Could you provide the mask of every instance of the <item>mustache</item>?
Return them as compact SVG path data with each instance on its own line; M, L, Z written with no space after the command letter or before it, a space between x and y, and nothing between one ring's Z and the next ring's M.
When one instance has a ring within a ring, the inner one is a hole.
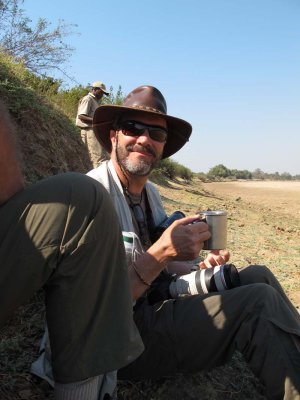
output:
M125 148L127 148L127 151L140 152L148 153L149 154L156 158L157 158L157 156L154 150L149 147L142 146L137 144L133 145L129 145Z

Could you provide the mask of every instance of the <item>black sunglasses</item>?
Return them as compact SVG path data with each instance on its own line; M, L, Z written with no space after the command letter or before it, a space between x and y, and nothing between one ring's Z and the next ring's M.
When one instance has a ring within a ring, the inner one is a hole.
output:
M129 136L142 136L147 129L149 136L152 140L157 141L162 143L166 141L168 134L167 130L163 127L153 126L134 121L122 121L118 123L118 129L120 129L124 135Z

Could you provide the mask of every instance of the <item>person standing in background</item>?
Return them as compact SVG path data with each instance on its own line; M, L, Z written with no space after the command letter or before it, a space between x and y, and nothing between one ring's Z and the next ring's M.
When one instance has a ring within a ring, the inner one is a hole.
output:
M109 94L106 89L105 84L99 81L97 81L92 84L91 91L79 101L79 102L76 120L76 124L81 130L81 137L83 142L87 148L89 156L94 168L98 167L101 162L105 160L109 159L108 153L104 150L96 138L92 127L92 123L94 114L96 110L99 106L104 95L108 96Z

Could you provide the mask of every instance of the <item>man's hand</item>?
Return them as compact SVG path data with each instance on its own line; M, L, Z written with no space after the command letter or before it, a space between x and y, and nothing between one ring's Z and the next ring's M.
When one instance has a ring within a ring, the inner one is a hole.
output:
M151 283L165 267L171 261L183 261L192 260L198 257L199 253L203 246L205 240L208 240L211 236L206 223L199 221L199 215L183 218L174 222L167 228L159 239L143 254L136 260L134 268L131 266L129 269L129 274L132 290L133 299L137 299L144 293L148 285L142 282L147 282Z
M162 254L164 261L167 262L175 260L183 261L192 260L198 257L200 251L203 247L204 241L208 240L211 236L206 223L199 221L199 216L186 217L172 223L171 226L166 229L160 238L150 249L159 250Z
M204 261L203 261L199 263L199 269L203 269L215 267L215 266L220 265L226 264L229 260L230 256L230 254L228 250L212 250L207 256Z
M78 114L78 117L82 122L92 126L93 118L88 116L84 114L80 114L79 116Z

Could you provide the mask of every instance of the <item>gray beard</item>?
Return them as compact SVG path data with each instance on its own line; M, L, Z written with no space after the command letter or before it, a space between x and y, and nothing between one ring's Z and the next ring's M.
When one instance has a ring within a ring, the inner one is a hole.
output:
M146 176L150 174L151 171L155 168L158 163L160 159L158 159L154 161L153 162L144 160L140 160L134 163L129 160L128 157L130 151L126 148L122 148L119 144L118 140L117 138L116 145L116 157L118 162L123 170L128 173L132 175L142 176Z

